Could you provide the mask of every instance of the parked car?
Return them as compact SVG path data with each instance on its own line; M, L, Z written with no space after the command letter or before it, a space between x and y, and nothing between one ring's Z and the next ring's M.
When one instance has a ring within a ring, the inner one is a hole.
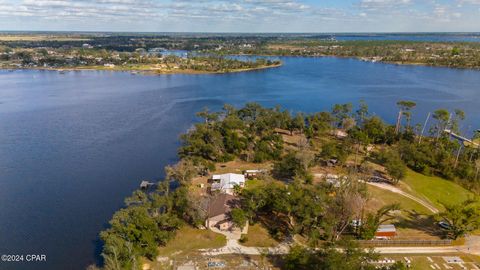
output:
M450 224L444 221L440 221L439 223L438 221L438 226L442 228L443 229L449 230L451 228Z
M226 267L226 263L224 262L208 262L207 266L210 268L222 268Z

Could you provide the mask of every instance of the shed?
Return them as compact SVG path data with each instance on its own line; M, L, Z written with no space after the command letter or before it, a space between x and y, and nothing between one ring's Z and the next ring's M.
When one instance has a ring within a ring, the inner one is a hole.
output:
M375 238L378 239L390 239L395 237L396 235L396 229L394 225L392 224L385 224L379 226L375 234Z
M243 171L244 176L248 178L253 178L259 175L266 173L266 170L260 169L249 169L251 170L247 170Z

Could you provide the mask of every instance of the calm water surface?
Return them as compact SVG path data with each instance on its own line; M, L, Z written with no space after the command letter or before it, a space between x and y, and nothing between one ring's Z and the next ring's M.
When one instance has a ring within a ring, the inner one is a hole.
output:
M164 166L175 161L179 134L187 130L196 120L193 114L205 107L219 109L225 103L231 103L239 106L249 101L256 101L268 106L280 105L295 111L310 112L329 109L333 103L367 101L371 110L392 122L396 114L395 101L402 99L415 100L419 105L414 116L418 122L423 122L427 112L440 107L451 109L460 108L466 111L468 120L462 129L470 132L475 128L480 128L480 72L476 71L366 63L354 60L330 58L287 58L282 68L246 73L219 75L134 76L127 73L101 72L72 72L62 75L57 72L35 71L0 71L0 254L46 254L49 262L42 264L0 264L0 269L83 269L98 258L98 232L102 230L115 210L122 206L123 199L137 187L142 179L156 179L162 176Z

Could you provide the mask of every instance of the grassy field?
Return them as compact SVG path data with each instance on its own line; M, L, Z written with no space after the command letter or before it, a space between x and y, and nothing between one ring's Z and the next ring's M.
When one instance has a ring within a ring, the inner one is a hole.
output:
M257 179L250 179L246 181L246 185L245 188L251 190L256 189L260 187L265 186L265 182L261 180Z
M417 202L399 194L386 190L378 188L374 186L368 186L368 191L370 199L367 205L370 210L374 210L378 209L387 204L400 203L403 210L412 211L421 214L431 214L429 210Z
M473 194L467 190L455 183L435 176L427 176L408 170L406 178L402 181L408 186L401 186L404 190L419 197L427 200L440 209L444 208L441 203L460 203L471 197Z
M245 242L241 244L247 246L262 247L273 247L278 245L279 243L271 237L269 233L266 228L265 228L259 224L254 224L256 225L249 226L249 228L247 236L248 240Z
M367 204L367 210L374 211L387 204L400 203L402 211L397 213L395 219L391 221L397 228L397 240L409 240L413 239L430 240L439 240L442 236L441 231L435 224L434 218L429 210L415 201L401 195L385 190L372 186L368 186L368 191L370 196L370 200Z
M175 238L170 241L165 247L160 247L159 252L160 256L170 256L173 254L183 254L201 249L212 248L218 248L223 246L226 244L226 240L225 236L215 233L209 230L202 230L193 228L189 226L183 226L177 233Z

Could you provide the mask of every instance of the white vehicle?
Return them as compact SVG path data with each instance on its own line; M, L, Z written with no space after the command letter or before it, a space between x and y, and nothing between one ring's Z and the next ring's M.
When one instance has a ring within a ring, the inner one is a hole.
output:
M438 226L442 228L443 229L449 230L451 226L450 225L450 224L444 221L440 221L439 223L438 221Z

